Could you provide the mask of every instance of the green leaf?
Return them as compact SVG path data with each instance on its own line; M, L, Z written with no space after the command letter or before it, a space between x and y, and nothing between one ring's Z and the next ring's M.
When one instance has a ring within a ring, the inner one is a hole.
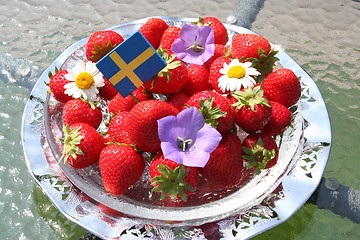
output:
M214 98L212 95L211 97L205 100L201 99L199 103L200 104L200 108L199 110L200 112L203 116L205 120L205 123L215 128L217 127L218 123L217 119L218 119L225 116L226 114L226 112L220 110L220 107L218 106L213 107L213 102Z
M187 197L185 191L191 192L195 190L191 185L184 180L187 175L189 171L189 168L185 169L184 165L180 165L174 169L172 169L168 166L163 164L159 164L157 168L160 175L155 177L151 179L153 185L158 185L152 189L152 191L161 193L161 200L168 196L172 199L176 199L179 195L182 201L187 201Z

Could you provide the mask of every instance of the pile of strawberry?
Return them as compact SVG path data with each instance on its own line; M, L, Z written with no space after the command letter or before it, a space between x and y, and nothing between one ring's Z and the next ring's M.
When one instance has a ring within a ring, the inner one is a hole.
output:
M75 99L64 93L64 85L68 82L65 78L66 69L58 71L50 77L50 90L54 98L64 105L62 115L64 130L64 152L62 158L65 162L75 168L85 168L94 164L99 164L105 190L115 195L123 194L145 174L149 178L154 190L161 193L161 200L168 196L175 200L180 199L184 200L198 191L216 191L233 188L242 183L246 171L258 173L263 169L271 168L278 161L278 147L273 137L280 134L290 125L292 114L289 108L298 102L301 92L300 81L291 69L275 68L276 52L264 37L253 34L237 34L229 42L227 30L219 20L213 17L204 17L195 24L209 26L213 29L215 48L213 56L202 65L188 64L182 61L170 50L173 42L180 36L181 27L170 26L160 18L150 18L139 30L159 52L167 63L167 67L127 97L122 97L108 81L99 90L99 100L108 103L106 109L100 109L98 102L89 102L82 99ZM196 107L203 114L206 123L217 129L222 136L222 140L214 151L210 154L210 158L204 168L186 167L165 158L161 150L158 132L157 120L170 115L175 115L189 107ZM251 62L253 67L262 74L253 78L257 81L255 86L233 91L222 91L218 85L218 79L223 74L219 72L225 64L229 63L234 59L238 59L242 62ZM86 45L86 61L96 62L124 40L116 31L96 31L89 39ZM99 126L104 121L107 127L107 133L99 132ZM110 113L111 118L103 120L104 113ZM150 160L143 157L145 153L152 153ZM240 133L246 132L246 139L239 138ZM145 169L146 163L151 166Z

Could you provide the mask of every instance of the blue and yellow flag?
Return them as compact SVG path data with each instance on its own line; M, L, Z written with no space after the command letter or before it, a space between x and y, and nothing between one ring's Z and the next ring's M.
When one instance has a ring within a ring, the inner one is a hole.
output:
M168 65L141 33L137 31L96 63L97 68L101 71L105 78L106 78L113 84L116 89L123 97L127 96L144 83L149 80Z

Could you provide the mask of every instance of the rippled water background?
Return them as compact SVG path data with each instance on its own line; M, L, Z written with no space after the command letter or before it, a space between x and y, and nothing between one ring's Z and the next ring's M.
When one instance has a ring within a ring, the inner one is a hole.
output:
M78 239L84 234L84 230L63 217L51 204L36 185L28 173L24 160L20 140L21 115L32 85L40 74L67 46L97 30L140 18L159 15L191 17L206 16L215 16L225 22L238 19L239 23L266 37L271 41L281 45L315 80L327 105L332 125L333 146L324 177L336 177L341 184L360 190L360 147L360 69L359 65L360 61L360 0L354 0L290 0L286 1L276 0L257 1L245 0L215 0L202 2L187 0L114 0L105 2L86 0L48 0L44 1L30 0L22 1L16 0L8 1L0 0L0 99L0 230L2 239ZM360 225L326 210L322 210L311 204L306 204L286 222L254 238L257 239L360 239ZM241 9L235 6L248 6Z

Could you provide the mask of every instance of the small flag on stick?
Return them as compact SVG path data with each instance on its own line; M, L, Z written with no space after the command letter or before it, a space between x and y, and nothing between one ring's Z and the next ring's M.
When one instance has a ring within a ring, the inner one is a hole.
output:
M105 78L107 78L121 95L125 97L132 93L135 89L139 87L154 76L168 65L141 33L137 31L96 63L97 68L101 71Z

